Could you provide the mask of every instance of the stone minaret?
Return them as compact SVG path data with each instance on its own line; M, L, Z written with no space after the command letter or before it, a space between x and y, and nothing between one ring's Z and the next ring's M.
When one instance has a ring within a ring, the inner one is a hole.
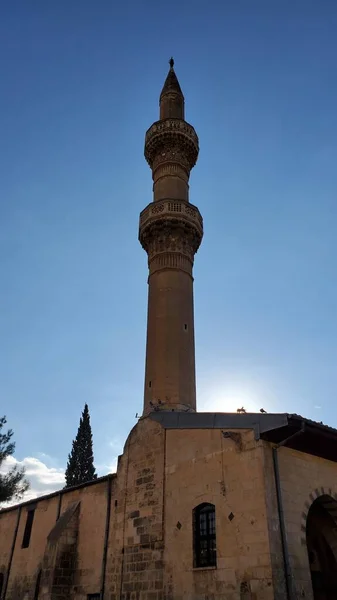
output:
M153 201L140 213L139 240L148 255L149 279L147 337L144 400L144 415L154 410L196 411L196 404L194 321L193 294L193 278L192 273L194 258L203 237L203 222L199 210L189 202L189 174L197 160L199 148L197 135L194 128L184 120L184 97L174 70L174 62L171 58L169 71L160 96L160 118L146 131L145 146L145 157L152 171L153 182Z

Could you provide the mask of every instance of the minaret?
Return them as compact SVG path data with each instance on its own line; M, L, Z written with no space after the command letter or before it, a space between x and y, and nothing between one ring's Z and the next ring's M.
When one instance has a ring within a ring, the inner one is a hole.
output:
M192 273L194 258L203 237L203 222L199 210L189 202L189 174L197 160L199 148L197 135L194 128L184 120L184 97L174 70L174 62L171 58L169 71L160 96L160 120L155 122L146 132L145 143L145 157L152 171L153 185L153 201L140 213L139 240L148 255L149 278L147 336L144 399L144 416L153 410L196 411L196 405L193 281Z

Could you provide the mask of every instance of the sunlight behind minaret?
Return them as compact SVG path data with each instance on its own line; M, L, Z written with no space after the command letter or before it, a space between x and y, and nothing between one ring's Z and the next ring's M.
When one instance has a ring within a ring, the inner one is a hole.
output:
M263 403L263 398L257 391L252 388L245 387L244 385L221 386L215 387L205 394L201 392L198 397L197 408L198 412L237 412L237 409L242 407L248 412L259 412L262 407L266 409Z

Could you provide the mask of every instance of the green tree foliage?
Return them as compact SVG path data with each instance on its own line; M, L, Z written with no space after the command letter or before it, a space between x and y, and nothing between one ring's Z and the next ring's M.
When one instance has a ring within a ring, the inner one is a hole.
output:
M75 440L73 440L71 453L68 456L68 461L65 474L66 482L66 488L97 479L96 471L94 465L92 434L88 405L85 404L78 430Z
M25 492L29 489L29 483L25 478L25 470L15 465L8 470L4 464L7 458L13 455L15 450L15 444L12 440L13 432L11 429L4 433L3 429L7 422L6 417L0 417L0 472L0 498L0 503L3 503L14 500L20 500Z

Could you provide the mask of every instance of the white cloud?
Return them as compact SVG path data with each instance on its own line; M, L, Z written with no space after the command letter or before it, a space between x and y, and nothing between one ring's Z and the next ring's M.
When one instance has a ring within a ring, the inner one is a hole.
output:
M121 453L124 444L122 440L118 437L116 437L109 440L108 444L113 450Z
M105 463L99 464L95 464L96 470L98 474L99 477L102 476L106 475L110 473L115 473L117 470L117 462L118 458L116 455L109 464L103 464Z
M104 453L103 460L96 463L94 463L99 477L111 473L115 473L117 470L118 455L122 454L123 448L125 442L119 436L107 440L107 444L108 450ZM113 453L111 457L111 449Z
M65 482L64 475L64 469L48 466L40 459L32 457L27 457L20 461L16 460L14 457L10 456L4 462L1 467L1 472L4 473L8 472L12 467L16 465L20 468L25 467L26 477L30 483L30 488L23 497L22 501L29 500L58 490L64 487ZM45 455L49 463L51 462L51 458Z
M33 457L27 457L20 461L11 456L7 458L1 466L0 473L6 473L15 465L19 468L24 467L26 477L30 483L30 488L25 494L21 501L27 501L59 490L63 488L65 484L65 470L52 465L56 463L51 456L41 452L42 453L38 453L39 458ZM116 472L117 468L117 462L118 458L116 454L110 461L99 464L95 464L98 476ZM119 445L116 440L112 440L110 445L116 449ZM16 499L14 502L9 502L6 506L17 503Z

